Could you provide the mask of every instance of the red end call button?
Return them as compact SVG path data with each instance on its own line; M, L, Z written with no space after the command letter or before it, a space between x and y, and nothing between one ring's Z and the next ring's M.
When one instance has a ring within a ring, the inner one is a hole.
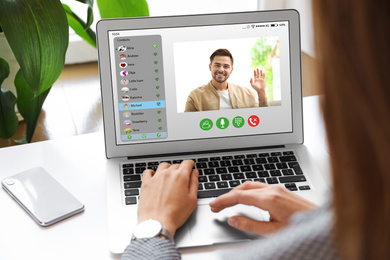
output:
M248 124L252 127L256 127L260 122L260 120L258 116L254 115L253 115L249 117L248 120Z

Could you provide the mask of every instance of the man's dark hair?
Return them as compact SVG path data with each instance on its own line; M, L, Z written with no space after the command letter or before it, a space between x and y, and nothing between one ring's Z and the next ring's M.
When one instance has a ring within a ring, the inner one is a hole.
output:
M210 57L210 63L212 63L212 62L214 58L214 57L219 56L226 56L230 58L233 66L233 59L232 54L228 51L230 50L224 49L219 49L215 51L214 52Z

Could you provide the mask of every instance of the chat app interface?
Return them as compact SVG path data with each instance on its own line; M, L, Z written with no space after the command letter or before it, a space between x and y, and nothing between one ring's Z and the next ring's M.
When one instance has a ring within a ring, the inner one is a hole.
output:
M282 21L277 23L239 24L133 30L110 31L111 53L115 125L117 144L133 144L145 142L167 142L181 140L192 140L210 138L246 136L275 133L292 132L290 73L288 22ZM250 82L254 76L254 71L258 68L265 72L268 105L264 106L253 105L227 109L207 109L199 111L186 111L187 102L192 95L191 93L211 81L212 77L209 67L210 56L216 49L227 48L234 56L234 69L227 82L239 86L250 94L255 103L260 100Z
M117 89L117 96L119 115L119 135L122 142L126 142L136 140L159 139L163 139L167 137L166 109L162 51L162 43L160 35L149 35L145 36L119 37L114 38L116 71Z

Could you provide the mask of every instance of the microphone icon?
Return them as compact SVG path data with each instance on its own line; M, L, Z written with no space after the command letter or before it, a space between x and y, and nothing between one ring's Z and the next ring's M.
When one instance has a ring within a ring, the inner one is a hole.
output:
M221 128L225 128L225 120L223 119L221 119Z

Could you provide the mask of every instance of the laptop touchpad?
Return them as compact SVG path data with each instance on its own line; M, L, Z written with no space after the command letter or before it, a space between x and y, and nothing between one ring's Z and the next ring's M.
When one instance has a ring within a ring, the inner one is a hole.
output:
M246 216L261 221L269 221L269 213L252 206L238 205L225 209L218 213L213 213L210 209L210 205L198 205L198 206L190 218L187 223L190 229L191 238L195 240L209 240L213 243L219 243L245 239L253 239L259 236L246 232L240 231L229 226L227 222L227 218L234 216Z

